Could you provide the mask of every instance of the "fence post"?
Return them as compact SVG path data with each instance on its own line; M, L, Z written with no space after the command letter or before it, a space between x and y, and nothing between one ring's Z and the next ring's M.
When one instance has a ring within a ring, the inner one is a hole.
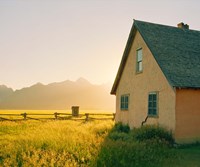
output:
M58 113L56 112L54 114L56 120L58 117Z
M115 118L116 113L113 113L113 120L114 122Z
M24 118L25 121L27 117L27 113L22 113L24 114L21 114Z
M89 113L85 113L86 119L85 117L85 121L89 121Z

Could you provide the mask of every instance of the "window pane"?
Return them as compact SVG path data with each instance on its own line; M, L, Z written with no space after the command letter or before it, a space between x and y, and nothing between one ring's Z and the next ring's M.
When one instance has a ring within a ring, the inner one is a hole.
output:
M152 102L149 102L149 107L153 107Z
M124 98L125 97L121 96L121 109L125 108L124 107Z
M152 109L149 108L148 113L150 115L152 115Z
M141 49L137 51L137 61L142 61L142 49Z
M128 103L125 104L125 108L127 111L128 107Z
M138 71L142 71L142 62L139 62L138 65Z
M125 102L128 103L128 96L125 96Z
M153 95L153 100L156 101L157 97L156 98L156 94Z
M124 96L121 96L121 102L124 102Z
M152 112L153 115L156 115L157 114L156 109L153 109Z
M152 101L153 99L152 95L150 93L149 97L149 101Z
M156 108L157 107L156 102L153 102L153 107Z

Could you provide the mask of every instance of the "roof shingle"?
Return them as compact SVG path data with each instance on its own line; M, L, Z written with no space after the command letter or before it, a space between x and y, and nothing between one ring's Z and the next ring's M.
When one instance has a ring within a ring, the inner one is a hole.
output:
M200 31L184 29L162 25L150 23L139 21L135 21L134 24L135 26L141 34L156 60L161 69L171 85L172 86L177 87L196 88L200 88Z
M191 30L157 24L135 20L129 36L122 60L122 61L126 61L130 47L129 47L133 41L134 37L134 31L138 30L152 53L154 57L171 86L175 87L188 88L200 88L200 31ZM117 76L110 94L115 94L125 63L121 63L118 72Z

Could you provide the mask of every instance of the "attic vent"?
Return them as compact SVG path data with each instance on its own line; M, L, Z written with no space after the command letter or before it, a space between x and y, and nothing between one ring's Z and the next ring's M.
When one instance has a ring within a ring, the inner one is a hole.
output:
M176 25L178 26L176 27L184 29L189 29L189 25L187 24L185 24L182 22Z

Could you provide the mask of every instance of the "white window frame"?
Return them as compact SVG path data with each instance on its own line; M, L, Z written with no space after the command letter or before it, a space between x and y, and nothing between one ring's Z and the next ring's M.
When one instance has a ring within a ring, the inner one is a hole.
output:
M141 73L143 70L143 61L142 63L143 59L143 52L142 48L140 48L136 50L136 71L137 73Z

